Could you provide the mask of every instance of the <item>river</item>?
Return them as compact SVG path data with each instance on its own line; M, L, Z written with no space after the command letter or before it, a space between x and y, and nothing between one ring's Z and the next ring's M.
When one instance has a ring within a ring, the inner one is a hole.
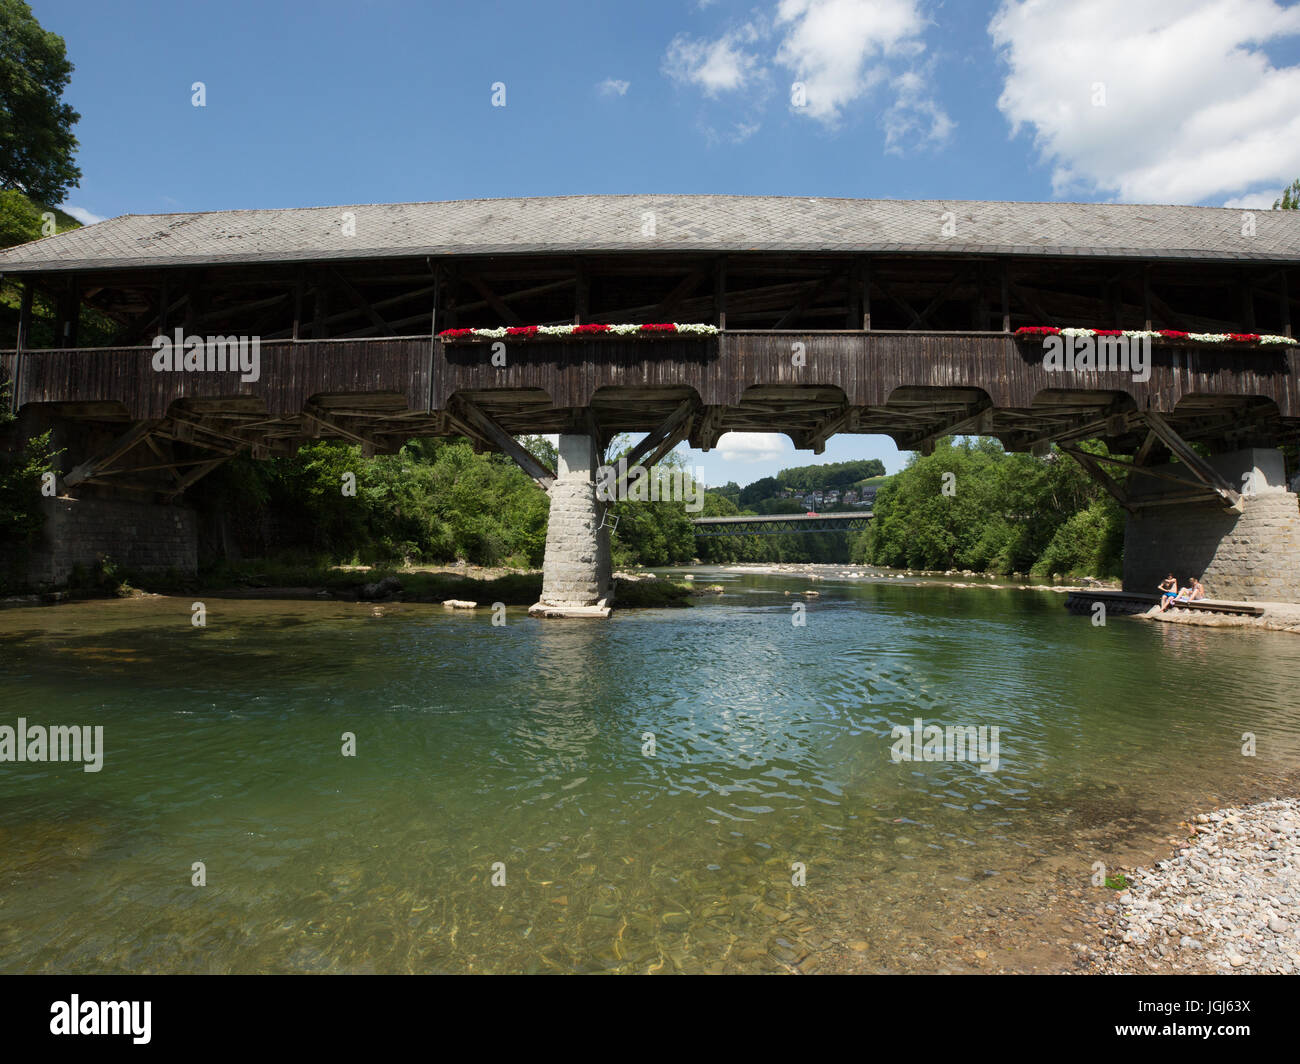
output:
M191 625L191 599L104 600L0 611L0 725L103 725L102 771L71 763L0 763L0 972L711 972L964 970L958 946L994 913L1013 914L1066 883L1088 892L1093 863L1149 851L1205 796L1236 791L1300 766L1300 640L1293 635L1071 616L1052 592L953 588L900 581L854 581L699 570L695 579L728 589L685 610L618 611L610 621L543 621L411 604L206 599L206 628ZM997 771L968 761L895 761L891 729L915 721L999 728ZM1255 734L1256 757L1242 756L1244 732Z

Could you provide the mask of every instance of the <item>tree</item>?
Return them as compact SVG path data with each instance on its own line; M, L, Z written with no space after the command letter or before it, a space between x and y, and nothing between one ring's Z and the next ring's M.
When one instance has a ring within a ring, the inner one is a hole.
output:
M1282 197L1274 202L1273 209L1295 210L1300 208L1300 177L1289 186L1283 190Z
M776 495L781 489L781 483L774 477L766 477L755 481L741 490L739 494L739 505L747 508L755 506L758 502Z
M66 58L65 41L59 36L42 28L24 0L0 0L0 189L17 190L41 204L60 203L68 189L78 183L82 175L73 158L78 143L71 129L81 116L61 99L74 67Z
M44 526L44 514L40 507L42 474L50 470L55 454L50 447L51 435L48 431L17 445L13 435L16 419L9 412L9 395L7 387L0 387L0 589L24 587L26 580L22 570L30 549L38 543Z

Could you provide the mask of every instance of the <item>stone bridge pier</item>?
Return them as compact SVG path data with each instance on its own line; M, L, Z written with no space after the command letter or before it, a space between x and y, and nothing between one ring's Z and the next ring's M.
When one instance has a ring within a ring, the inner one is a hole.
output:
M1232 506L1222 496L1196 500L1185 464L1151 467L1151 477L1133 477L1124 544L1124 590L1156 595L1159 582L1171 571L1183 587L1192 575L1201 578L1208 597L1217 599L1300 602L1300 500L1286 485L1282 452L1269 448L1251 448L1214 456L1206 461L1211 470L1241 495Z
M542 617L609 617L613 595L612 568L608 527L604 520L606 504L596 498L596 475L599 459L595 438L582 434L562 434L559 438L559 459L556 479L549 489L550 507L543 571L543 587L540 601L530 608L530 615Z

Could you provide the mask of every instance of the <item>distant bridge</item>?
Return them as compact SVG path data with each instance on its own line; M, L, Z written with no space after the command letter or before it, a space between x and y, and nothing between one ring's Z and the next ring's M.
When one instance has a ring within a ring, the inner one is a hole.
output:
M820 532L840 533L865 529L874 515L872 510L823 514L783 514L698 518L693 520L697 537L796 534Z

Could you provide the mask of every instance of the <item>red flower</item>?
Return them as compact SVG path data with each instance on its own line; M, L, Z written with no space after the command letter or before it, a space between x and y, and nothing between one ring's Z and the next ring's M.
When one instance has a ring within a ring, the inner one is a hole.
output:
M506 331L508 336L535 337L538 333L538 327L534 325L529 326L517 327L508 327Z
M573 330L573 334L587 334L608 332L610 327L606 324L596 323L587 323L575 326Z
M1188 339L1189 333L1183 331L1171 330L1159 330L1158 335L1164 339L1179 340Z
M1123 330L1093 330L1096 336L1118 337L1123 335Z
M1228 333L1229 339L1234 342L1240 342L1245 343L1258 342L1260 338L1259 334Z
M1044 326L1025 326L1017 329L1015 335L1025 337L1031 337L1053 335L1059 335L1061 331L1060 328Z
M461 328L457 329L450 329L442 331L438 334L440 338L451 339L466 337L471 336L474 331L472 328Z
M649 323L640 325L640 331L647 332L676 332L676 325L672 323Z

